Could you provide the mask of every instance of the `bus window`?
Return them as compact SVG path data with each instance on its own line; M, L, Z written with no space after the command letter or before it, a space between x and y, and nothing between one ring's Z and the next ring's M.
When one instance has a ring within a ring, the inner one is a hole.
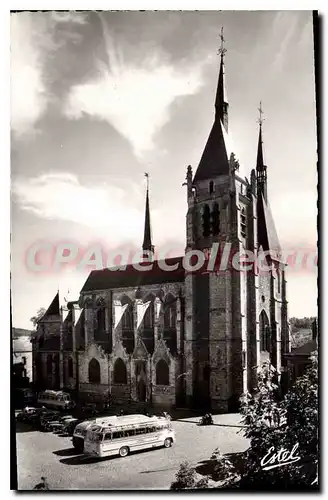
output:
M137 428L136 431L136 435L138 435L145 434L146 432L146 428Z
M113 432L112 437L112 439L116 439L124 437L123 436L123 432L121 431L116 431L118 432Z
M111 440L112 438L112 437L111 433L106 433L104 437L104 440Z
M129 430L125 430L124 433L124 437L130 437L135 435L135 430L133 429L127 429Z

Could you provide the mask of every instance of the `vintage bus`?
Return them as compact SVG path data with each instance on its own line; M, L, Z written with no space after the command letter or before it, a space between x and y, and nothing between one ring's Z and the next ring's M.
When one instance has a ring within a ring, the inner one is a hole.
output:
M38 404L46 407L61 410L65 410L74 408L75 404L71 399L70 394L60 391L45 390L44 392L39 393L38 398Z
M108 419L110 422L113 417L111 416L105 417L94 418L82 422L77 425L74 430L72 439L72 443L74 447L78 452L83 453L84 449L84 442L88 429L93 425L97 424L101 425L107 423Z
M167 448L171 447L175 440L175 434L172 428L171 421L163 417L149 417L142 415L129 415L108 418L106 423L92 425L87 430L84 442L84 453L90 455L100 457L105 457L115 455L125 457L131 452L163 446Z

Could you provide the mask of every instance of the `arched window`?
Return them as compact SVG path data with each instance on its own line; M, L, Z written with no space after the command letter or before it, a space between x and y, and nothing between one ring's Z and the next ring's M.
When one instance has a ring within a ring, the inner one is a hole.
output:
M170 294L169 293L166 297L164 305L164 328L167 329L175 329L176 327L176 299Z
M218 235L220 231L220 217L219 208L217 203L214 203L212 213L212 231L213 235Z
M277 290L279 294L281 291L281 277L279 269L278 268L276 272L277 276Z
M68 377L71 378L73 377L73 362L72 358L69 357L68 360Z
M169 385L169 367L165 360L159 360L156 366L156 385Z
M99 332L103 332L106 330L105 321L105 309L104 307L100 307L97 311L97 331Z
M52 374L52 355L49 354L47 357L47 373L48 375Z
M270 341L271 343L270 334L270 330L269 321L267 315L263 309L260 315L260 351L265 351L270 352Z
M147 329L153 329L154 325L154 297L152 296L148 296L145 300L144 302L146 303L150 301L150 303L148 306L144 316L144 328Z
M89 383L95 384L99 384L101 379L100 374L100 365L98 361L94 358L90 361L89 366Z
M214 183L215 182L211 181L209 183L209 192L211 195L214 191Z
M127 384L127 373L126 366L124 362L121 358L119 358L115 361L114 368L114 383L119 384Z
M210 234L210 210L208 205L205 205L203 208L203 216L202 214L203 220L203 235L204 237L208 237Z
M242 208L240 218L241 236L244 238L246 238L246 215L245 208Z

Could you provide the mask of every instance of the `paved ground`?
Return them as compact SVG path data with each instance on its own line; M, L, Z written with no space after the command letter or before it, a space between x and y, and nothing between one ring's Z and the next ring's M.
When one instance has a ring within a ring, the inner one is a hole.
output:
M198 418L195 417L173 421L173 426L176 433L176 444L170 449L158 449L134 454L124 458L107 458L96 461L81 455L77 455L71 444L70 438L28 429L23 423L17 428L16 439L17 444L18 488L22 490L31 490L44 474L47 479L51 489L169 489L181 462L187 460L194 465L209 459L214 449L218 446L222 453L240 452L246 449L248 444L246 439L242 435L240 425L239 415L235 414L214 415L214 426L200 427L196 425Z

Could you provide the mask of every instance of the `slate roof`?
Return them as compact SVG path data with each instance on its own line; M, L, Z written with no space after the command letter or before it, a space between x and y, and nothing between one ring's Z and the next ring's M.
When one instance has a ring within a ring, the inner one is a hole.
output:
M264 251L271 251L273 255L277 260L281 260L281 248L274 221L270 207L268 202L265 201L262 193L258 198L258 242L259 246L262 246Z
M225 133L223 125L220 119L216 115L216 117L209 136L197 170L194 178L193 183L200 181L214 178L220 175L229 175L229 157L230 157L225 139Z
M98 271L92 271L86 281L81 291L82 292L120 288L137 287L145 285L178 282L183 282L185 274L182 264L182 257L167 258L165 262L168 266L173 266L174 264L178 264L178 269L174 271L162 270L160 263L164 261L154 261L151 270L147 270L141 271L134 268L132 264L127 266L125 270L119 270L105 269Z
M57 292L52 302L44 315L41 320L47 317L48 316L56 315L60 315L60 307L59 296L59 292Z

